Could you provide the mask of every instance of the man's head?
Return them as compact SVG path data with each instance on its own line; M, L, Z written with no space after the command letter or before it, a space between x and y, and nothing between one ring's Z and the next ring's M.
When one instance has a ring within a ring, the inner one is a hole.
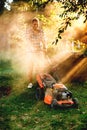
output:
M36 29L34 30L38 29L39 25L39 19L35 17L32 19L32 23L33 29Z

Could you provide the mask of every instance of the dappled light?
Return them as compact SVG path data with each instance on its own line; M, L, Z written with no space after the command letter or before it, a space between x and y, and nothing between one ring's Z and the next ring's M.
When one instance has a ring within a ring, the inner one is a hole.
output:
M86 36L86 24L83 24L83 22L84 18L82 17L76 21L73 21L72 26L67 28L67 29L62 35L62 39L59 40L57 45L53 44L52 44L55 39L57 36L58 26L62 21L60 17L59 19L57 5L55 5L55 3L52 5L49 4L46 8L44 12L45 17L46 15L46 20L45 18L41 13L41 17L38 11L38 14L36 11L35 13L29 12L13 13L13 14L10 13L2 15L0 19L0 27L1 25L0 32L1 32L0 37L0 49L2 53L1 52L0 57L6 58L11 60L13 68L18 72L27 75L28 77L31 70L32 63L31 65L31 60L32 58L34 63L34 67L33 76L37 73L46 72L52 71L51 70L56 67L65 60L72 55L73 55L74 52L78 53L78 50L82 52L85 47L85 44L87 43L82 44L82 43L87 40L81 40L84 39ZM39 55L37 56L34 55L29 52L29 48L33 47L32 46L31 43L27 40L26 33L26 28L30 28L31 24L31 19L35 16L36 16L40 19L40 23L42 26L44 30L46 39L48 53L47 51L46 56L46 60L45 58L43 62L39 57ZM79 50L78 40L80 44L80 40L81 42L80 48ZM72 68L70 73L69 71L68 78L71 74L72 70ZM54 7L56 7L54 12L52 12L52 11ZM49 8L50 8L50 12L51 14L48 13ZM75 40L76 44L73 44ZM75 48L77 47L77 51ZM61 9L60 12L62 11ZM46 21L47 19L47 23ZM54 21L54 25L53 23Z
M60 80L64 83L66 83L68 81L69 82L73 80L75 76L75 75L80 74L78 73L85 69L87 65L86 62L87 58L84 59L82 59L77 65L72 67L70 71L64 76L66 77L64 77ZM79 80L79 79L78 78L78 80Z

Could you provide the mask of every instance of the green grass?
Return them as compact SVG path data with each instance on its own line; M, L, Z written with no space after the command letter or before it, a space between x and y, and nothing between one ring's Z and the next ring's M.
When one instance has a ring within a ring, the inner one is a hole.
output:
M12 83L11 81L12 86L12 90L10 95L6 96L4 96L1 98L0 99L0 130L65 130L86 130L87 128L87 82L86 82L82 84L81 83L67 84L67 85L72 92L74 97L78 98L79 102L79 106L78 108L62 109L58 108L57 110L51 108L43 103L43 101L37 101L35 98L35 87L31 89L28 89L27 87L28 81L22 76L17 76L17 75L12 73L11 75L13 78ZM5 80L4 84L6 85L10 79L6 80ZM9 77L8 75L7 77ZM3 78L2 79L3 81Z
M24 84L24 90L20 91L20 93L16 91L14 93L14 91L8 96L6 96L0 99L0 130L62 130L66 129L67 130L86 130L87 126L87 90L86 86L70 85L70 89L73 93L73 95L79 99L79 107L78 109L74 108L70 109L58 109L56 110L51 108L43 103L43 101L37 101L35 98L35 88L29 89L26 88L26 84Z

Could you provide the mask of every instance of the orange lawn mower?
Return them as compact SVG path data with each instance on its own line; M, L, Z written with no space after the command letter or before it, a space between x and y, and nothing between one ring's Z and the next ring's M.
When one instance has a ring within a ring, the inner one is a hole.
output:
M72 93L72 92L68 90L68 89L65 85L61 83L57 83L57 81L49 74L38 74L36 77L37 82L36 93L35 95L37 100L43 100L45 104L49 105L51 108L59 108L57 107L64 108L78 108L78 102L77 98L73 98Z

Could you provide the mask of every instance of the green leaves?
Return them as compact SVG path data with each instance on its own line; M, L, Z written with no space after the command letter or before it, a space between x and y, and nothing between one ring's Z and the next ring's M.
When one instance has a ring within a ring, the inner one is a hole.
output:
M59 26L58 32L58 36L53 43L53 44L57 44L60 38L61 40L62 38L61 34L65 32L64 31L68 28L66 27L71 26L71 20L73 20L69 17L68 17L66 18L65 18L63 23L62 23L60 28Z

